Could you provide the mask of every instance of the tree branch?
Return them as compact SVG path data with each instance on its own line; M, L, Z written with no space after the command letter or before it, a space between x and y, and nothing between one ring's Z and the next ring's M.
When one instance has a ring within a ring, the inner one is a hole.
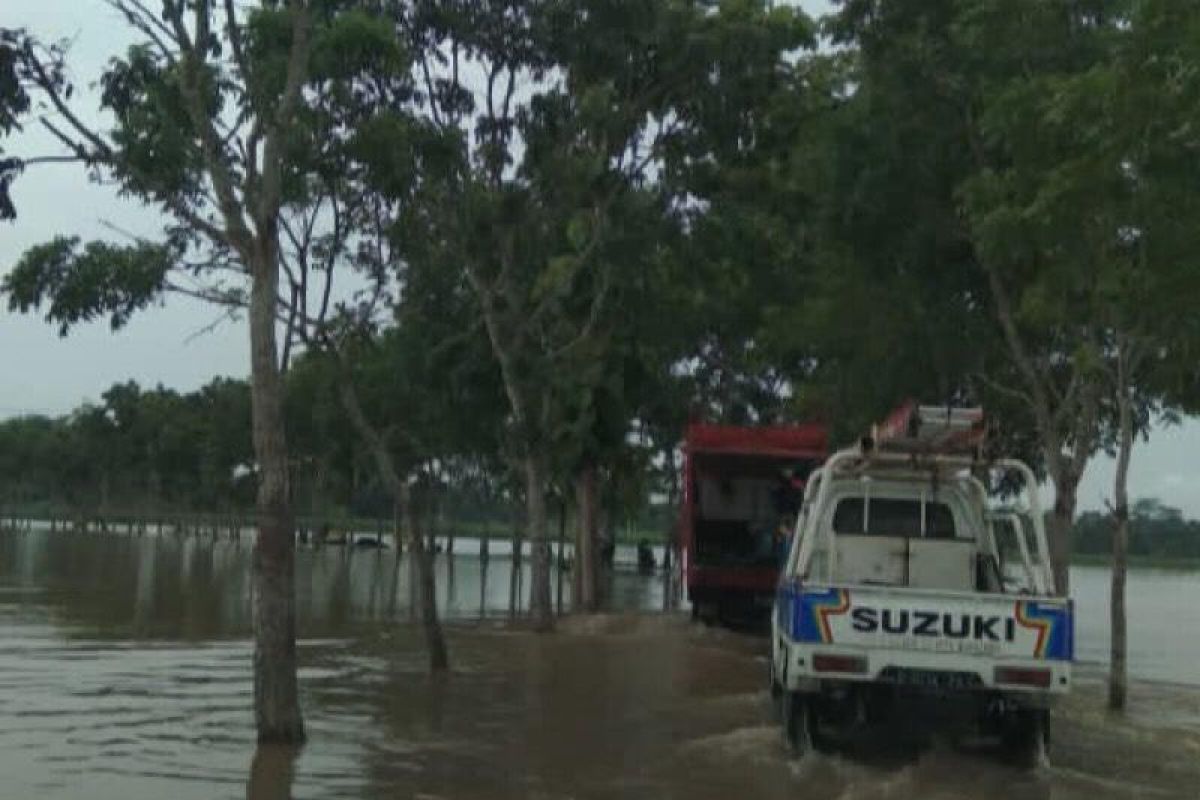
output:
M994 266L989 264L984 264L1001 327L1012 357L1027 385L1037 426L1041 430L1044 442L1048 467L1056 474L1061 473L1061 439L1054 423L1045 388L1019 333L1007 293Z
M171 31L163 26L157 15L150 12L137 0L108 0L109 5L119 12L131 26L138 30L154 44L168 64L175 65L177 61L175 52L166 44L172 37Z
M224 5L226 20L226 31L230 44L235 63L247 87L251 84L247 59L246 59L240 26L238 24L234 0L224 0Z
M1017 401L1027 406L1036 414L1036 404L1033 399L1027 392L1023 392L989 378L986 374L980 373L973 373L971 377L987 386L988 388L996 393Z
M289 7L293 13L292 40L284 89L267 133L264 145L261 192L257 209L257 222L260 228L260 234L268 234L262 228L263 223L274 218L280 205L282 192L283 155L280 140L290 123L298 101L305 76L309 51L309 36L310 14L307 3L302 0L291 0Z
M44 164L69 163L87 163L87 157L79 155L49 155L47 156L42 156L23 158L19 159L19 166L23 169L26 167Z

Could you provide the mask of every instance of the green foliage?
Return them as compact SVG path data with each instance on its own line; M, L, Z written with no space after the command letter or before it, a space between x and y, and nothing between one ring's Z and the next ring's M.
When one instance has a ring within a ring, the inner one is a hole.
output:
M1133 504L1130 511L1129 555L1135 558L1150 558L1162 563L1200 558L1200 521L1185 519L1179 509L1166 506L1156 499L1140 499ZM1109 514L1095 511L1081 513L1077 520L1072 534L1077 552L1087 555L1109 555L1111 551L1112 522Z
M253 502L249 390L245 382L218 379L195 392L183 394L160 387L146 392L133 382L114 385L103 394L101 404L85 404L63 418L21 417L0 422L0 503L27 508L41 507L78 513L103 512L148 513L158 512L248 510Z
M505 493L512 459L537 450L551 467L560 493L582 464L599 464L615 495L646 495L654 457L673 447L689 414L748 424L818 416L848 438L906 396L942 402L984 402L1005 433L1002 448L1042 461L1048 448L1011 340L998 319L998 290L1010 300L1013 328L1050 403L1055 446L1082 459L1111 442L1112 400L1078 388L1106 386L1119 342L1135 339L1146 355L1135 379L1140 427L1162 408L1200 408L1200 315L1193 314L1199 246L1200 13L1175 0L847 0L821 25L838 50L814 52L818 26L791 6L761 2L357 3L313 2L312 46L295 123L281 133L284 258L300 296L310 276L349 266L368 288L316 323L304 308L306 351L289 379L288 422L310 490L344 504L379 500L339 404L339 382L350 377L400 465ZM60 239L29 251L3 284L13 310L43 309L61 328L106 315L115 327L157 296L186 255L200 274L246 259L237 224L252 227L263 181L253 176L252 147L215 146L236 190L233 212L213 199L211 147L195 115L249 129L272 118L285 85L295 20L284 3L263 3L245 15L240 47L218 26L198 63L171 59L147 42L110 63L100 81L114 152L99 161L132 194L159 202L181 220L161 245L119 247ZM0 32L0 134L26 110L19 33ZM227 236L201 247L198 232L215 219ZM152 437L165 469L179 443ZM1081 427L1085 400L1098 406L1098 424ZM318 351L341 347L346 367Z
M10 310L24 312L46 306L46 321L58 324L60 335L65 335L73 325L107 316L112 329L116 330L125 324L132 314L148 305L162 292L167 273L174 264L175 256L168 248L144 243L131 246L120 246L99 242L91 242L81 248L78 237L59 237L48 243L33 247L25 253L0 284L0 291L8 295Z
M182 196L195 199L201 188L203 159L195 128L180 81L181 65L168 63L149 45L134 45L124 59L113 59L100 79L102 107L112 111L117 123L112 135L113 142L122 154L117 171L127 194L161 200ZM216 85L217 76L210 71L205 82L208 91L203 101L205 113L211 116L221 113L221 95Z
M1040 443L1025 454L1035 459L1060 451L1078 470L1109 435L1113 420L1105 397L1117 342L1133 337L1160 354L1146 365L1174 367L1177 387L1196 380L1174 352L1191 352L1188 315L1177 312L1194 250L1192 219L1187 192L1156 167L1189 149L1177 133L1186 116L1162 111L1188 107L1186 77L1173 83L1151 76L1165 63L1179 64L1191 40L1155 27L1165 12L1182 32L1197 15L1171 3L908 0L885 3L850 0L825 22L828 35L849 50L831 60L842 65L844 88L833 90L828 167L815 172L821 185L820 281L806 321L818 355L807 398L864 419L856 409L906 395L985 402L1019 444L1036 426ZM1139 415L1144 425L1156 403L1143 392ZM1049 411L1035 426L1039 403ZM1014 325L1010 334L1001 318L1007 313ZM1088 406L1099 406L1094 424Z
M0 28L0 140L19 127L19 118L29 109L30 101L20 76L19 52L22 45L22 34L18 31ZM19 167L19 161L4 157L4 151L0 148L0 220L12 219L16 212L8 193L14 173Z
M16 210L10 195L11 184L24 167L23 160L4 154L3 141L8 135L21 130L21 120L32 109L30 90L34 75L39 73L51 85L69 94L71 86L66 82L61 61L61 48L56 46L44 47L23 30L0 27L0 222L16 218Z
M28 110L30 101L20 75L19 51L23 46L23 35L21 31L0 28L0 133L7 134L17 128L19 116Z

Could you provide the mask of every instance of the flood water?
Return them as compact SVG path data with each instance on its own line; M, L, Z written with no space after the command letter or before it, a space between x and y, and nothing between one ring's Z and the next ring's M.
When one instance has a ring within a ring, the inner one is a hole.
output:
M485 575L477 555L456 556L451 582L445 556L439 558L439 598L448 619L453 675L432 681L409 616L407 565L388 551L334 548L298 553L300 682L310 741L301 751L254 747L250 684L249 542L44 532L0 533L0 798L583 798L1026 798L1200 798L1200 573L1135 571L1130 574L1131 710L1121 721L1104 714L1102 684L1108 578L1104 569L1074 570L1081 664L1075 692L1054 712L1052 767L1027 772L1009 764L985 743L910 740L904 731L882 730L852 752L790 760L785 756L764 689L764 639L693 625L684 614L661 614L662 578L619 567L612 589L613 614L564 620L554 636L536 636L507 624L510 561L493 555Z

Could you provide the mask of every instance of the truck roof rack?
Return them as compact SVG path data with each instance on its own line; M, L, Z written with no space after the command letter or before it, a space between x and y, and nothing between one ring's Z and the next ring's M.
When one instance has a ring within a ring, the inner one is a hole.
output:
M864 455L874 452L922 455L958 456L978 459L981 455L986 431L983 411L981 407L959 408L950 406L920 405L914 401L908 401L891 413L880 423L873 425L869 436L864 437L860 445Z

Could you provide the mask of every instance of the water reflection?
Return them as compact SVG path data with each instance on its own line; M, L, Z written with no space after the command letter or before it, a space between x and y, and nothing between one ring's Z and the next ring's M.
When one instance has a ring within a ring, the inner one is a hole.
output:
M196 639L245 635L250 629L249 541L195 537L103 535L45 531L27 534L0 534L0 576L9 584L37 586L48 591L50 601L92 635L152 638L162 635ZM300 548L296 558L298 623L301 629L319 633L342 630L344 626L369 620L410 619L415 585L410 560L384 548L327 547L319 549ZM511 558L492 541L489 559L473 556L470 545L459 540L456 558L437 557L438 602L443 615L450 620L508 616L512 596ZM662 601L662 576L642 577L627 563L618 563L607 590L615 610L657 609ZM518 610L528 608L530 568L527 552L516 582ZM563 601L570 610L569 572ZM90 598L88 603L69 602L83 596Z
M507 626L511 563L503 553L485 559L459 553L451 579L445 557L439 559L439 600L448 619L454 673L445 681L428 676L418 630L408 622L411 579L408 561L376 549L301 551L297 563L302 697L310 739L302 750L255 746L250 705L249 542L147 537L0 533L0 798L345 798L422 796L464 798L877 798L1020 797L1099 800L1132 796L1193 797L1200 782L1200 690L1165 684L1136 683L1129 719L1108 719L1099 680L1087 678L1054 717L1054 768L1026 773L1005 763L988 743L917 739L904 727L880 728L848 751L794 762L786 758L762 688L764 644L760 638L694 626L678 615L620 613L563 620L559 634L542 638ZM654 609L662 602L662 579L618 569L609 593L619 610ZM1137 576L1138 600L1153 594L1155 583Z

